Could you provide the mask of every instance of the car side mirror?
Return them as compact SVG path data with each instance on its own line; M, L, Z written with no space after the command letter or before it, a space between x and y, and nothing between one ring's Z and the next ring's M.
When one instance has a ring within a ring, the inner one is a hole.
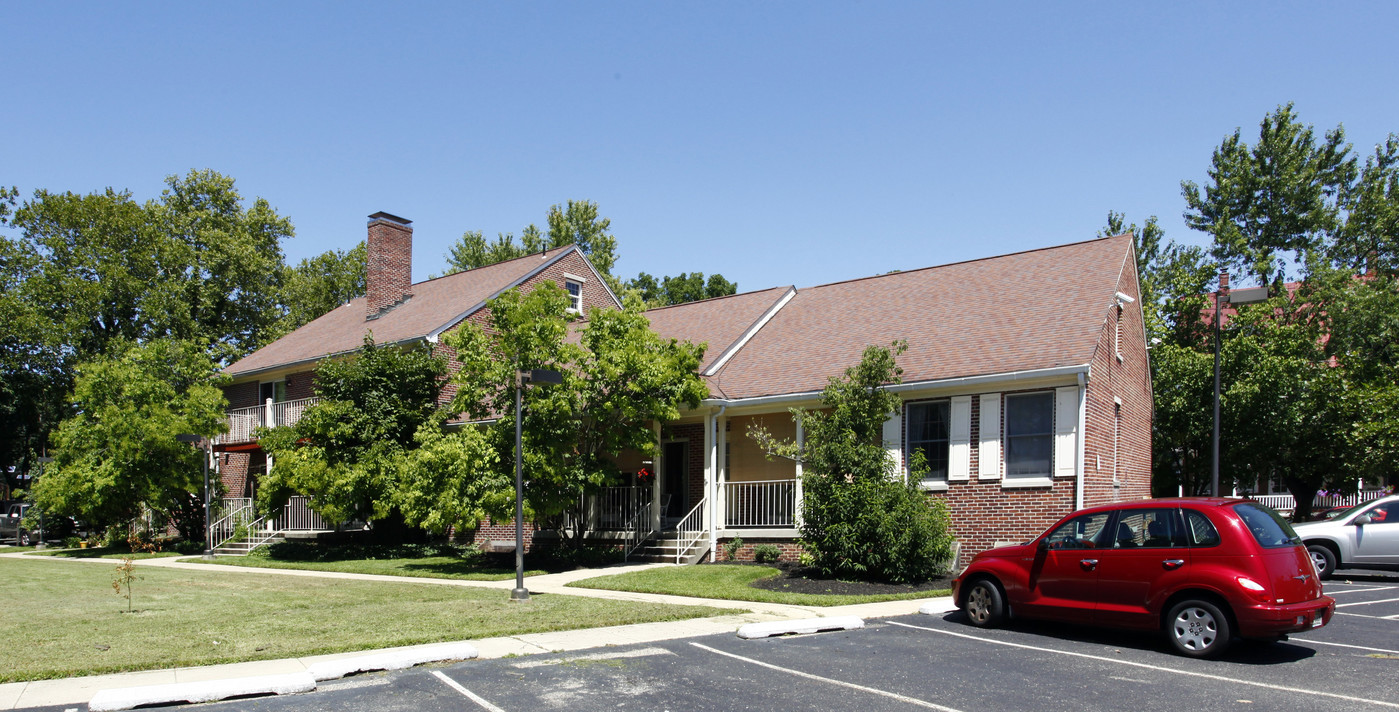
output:
M1358 517L1351 522L1354 525L1362 525L1369 524L1373 521L1369 514Z
M1046 537L1038 541L1037 548L1040 551L1047 551L1050 547L1049 539Z

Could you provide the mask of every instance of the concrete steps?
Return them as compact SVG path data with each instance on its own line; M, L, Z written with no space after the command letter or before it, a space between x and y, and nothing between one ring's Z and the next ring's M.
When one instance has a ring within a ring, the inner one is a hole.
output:
M707 534L702 536L688 547L683 547L677 536L670 532L664 532L653 537L630 555L629 559L654 563L670 563L695 564L709 552L709 540Z
M249 538L245 538L228 541L214 550L214 554L221 556L245 556L260 547L268 544L277 543L285 540L284 535L279 532L266 539L259 538L258 543L254 544Z

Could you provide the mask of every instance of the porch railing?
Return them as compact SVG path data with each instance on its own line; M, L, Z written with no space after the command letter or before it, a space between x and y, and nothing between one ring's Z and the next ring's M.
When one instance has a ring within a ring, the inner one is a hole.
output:
M652 488L648 486L619 486L606 488L595 495L596 518L595 529L607 531L628 530L637 513L646 513L649 527L649 514L652 498Z
M329 530L321 516L309 508L309 497L299 495L291 497L276 518L273 530L278 531L325 531Z
M624 555L624 560L628 560L631 554L646 543L652 533L650 512L648 508L638 508L622 529L624 533L623 545Z
M234 539L247 534L261 519L257 517L254 509L250 504L228 511L211 525L212 548L217 549Z
M772 480L774 481L730 482L725 484L724 517L724 528L786 528L795 526L796 480Z
M1354 506L1384 495L1382 490L1372 490L1347 494L1341 494L1318 496L1313 500L1312 506L1313 510L1317 510L1345 506ZM1271 495L1251 495L1250 498L1274 509L1285 512L1292 512L1295 508L1295 500L1291 494L1273 494Z
M254 440L253 431L258 427L289 426L298 422L306 410L320 401L316 396L302 399L237 408L227 411L228 432L215 438L215 444L249 442Z

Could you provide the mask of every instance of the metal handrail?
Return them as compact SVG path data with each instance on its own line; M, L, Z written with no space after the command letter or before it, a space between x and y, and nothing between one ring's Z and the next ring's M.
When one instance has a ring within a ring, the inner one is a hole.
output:
M245 524L250 524L249 519L255 512L251 506L243 506L231 512L215 522L211 527L211 537L214 542L213 549L217 549L235 538L239 527Z
M654 530L650 526L650 508L639 508L627 523L625 530L626 534L623 545L624 549L624 561L629 559L630 555L644 544L650 537Z
M725 492L724 527L795 527L796 494L796 481L791 479L724 483Z
M702 514L706 499L701 498L694 508L680 520L676 527L677 547L677 564L683 563L683 558L686 551L705 534ZM687 540L686 534L691 535Z

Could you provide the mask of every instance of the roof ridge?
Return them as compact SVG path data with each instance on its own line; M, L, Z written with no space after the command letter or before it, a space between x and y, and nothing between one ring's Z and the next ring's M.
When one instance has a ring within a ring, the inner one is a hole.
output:
M1071 248L1092 243L1129 236L1130 232L1119 235L1100 237L1075 242L1023 250L1016 252L977 258L907 270L902 270L809 286L803 289L815 289L915 273L1012 257L1047 251Z
M525 259L539 257L548 257L551 250L565 251L569 248L576 247L576 243L571 243L539 253L532 252L519 257L501 261L482 266L450 273L427 279L420 282L413 283L413 286L458 276L458 275L467 274Z

